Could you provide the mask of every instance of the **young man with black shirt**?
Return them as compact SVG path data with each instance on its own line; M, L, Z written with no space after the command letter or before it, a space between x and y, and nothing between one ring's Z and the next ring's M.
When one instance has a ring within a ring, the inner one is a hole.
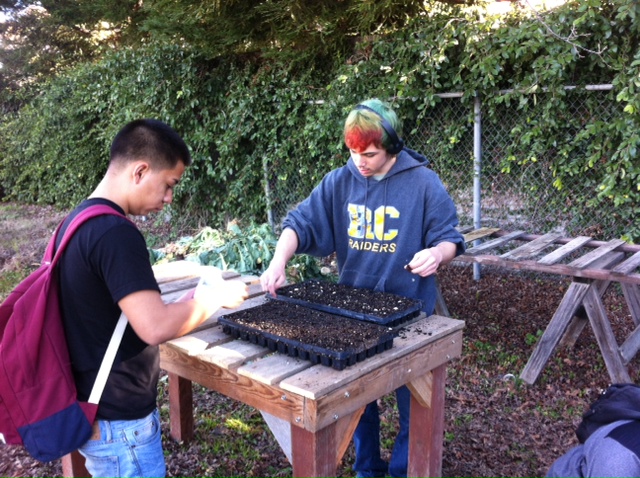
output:
M164 304L154 275L143 235L125 215L145 215L160 210L172 201L173 191L191 160L188 148L182 139L171 127L157 120L142 119L127 124L116 136L112 144L107 172L92 194L71 213L63 225L63 231L79 212L95 204L107 205L122 215L101 215L88 221L76 232L59 263L60 295L64 323L79 399L87 401L105 352L121 313L127 315L128 324L99 404L93 436L79 451L85 457L87 470L94 476L166 476L156 398L159 373L159 355L158 344L187 333L207 319L220 307L237 307L247 296L247 287L242 281L225 281L207 297Z

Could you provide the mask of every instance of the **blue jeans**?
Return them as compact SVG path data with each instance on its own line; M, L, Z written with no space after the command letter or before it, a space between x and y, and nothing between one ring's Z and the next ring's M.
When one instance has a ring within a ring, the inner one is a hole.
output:
M380 456L380 420L377 402L373 402L367 405L364 412L354 433L355 461L353 468L358 477L384 477L388 472L391 477L406 477L408 464L408 447L410 400L411 395L409 390L405 385L396 390L397 405L399 413L400 428L393 447L391 460L389 466Z
M85 465L92 477L165 477L166 470L162 446L159 413L157 409L148 416L138 420L98 420L101 436L99 440L90 440L78 450L86 459Z

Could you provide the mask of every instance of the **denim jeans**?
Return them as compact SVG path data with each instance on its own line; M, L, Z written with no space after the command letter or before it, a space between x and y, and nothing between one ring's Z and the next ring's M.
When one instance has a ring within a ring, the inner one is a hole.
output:
M380 456L380 420L377 402L373 402L367 405L364 412L354 433L355 461L353 468L358 477L384 477L388 472L391 477L406 477L408 464L408 445L410 402L410 391L405 385L396 390L396 397L399 414L400 428L394 444L391 460L389 466Z
M85 465L92 477L165 477L166 470L162 446L159 413L157 409L148 416L138 420L98 420L101 436L99 440L90 440L78 450L86 459Z

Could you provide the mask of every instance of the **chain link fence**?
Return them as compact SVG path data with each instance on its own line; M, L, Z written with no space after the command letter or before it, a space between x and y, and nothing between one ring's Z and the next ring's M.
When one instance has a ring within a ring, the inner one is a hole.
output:
M529 131L514 131L515 125L535 125L538 120L542 121L543 110L535 104L535 99L524 109L519 101L499 103L490 116L483 111L481 99L476 99L475 104L463 101L461 93L439 94L439 101L422 116L410 109L409 101L398 108L399 116L404 119L403 137L407 146L421 152L430 159L432 168L437 172L457 205L460 224L466 226L498 227L507 230L523 230L534 235L556 230L566 236L588 235L597 240L606 240L621 236L631 226L619 220L612 203L587 204L583 201L576 201L575 197L595 197L599 180L593 168L565 179L561 189L554 187L552 164L562 152L555 147L534 158L522 139ZM581 154L579 134L592 120L606 121L621 112L609 84L583 88L567 88L562 109L557 115L556 135L579 144L569 149L572 156ZM289 177L268 191L274 199L269 215L276 229L290 208L309 194L311 188L299 177ZM510 166L509 157L515 158L510 173L504 169Z

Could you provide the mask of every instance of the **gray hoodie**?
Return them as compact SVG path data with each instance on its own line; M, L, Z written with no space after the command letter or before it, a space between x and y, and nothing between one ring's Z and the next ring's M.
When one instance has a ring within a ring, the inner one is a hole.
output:
M464 252L464 239L455 228L458 223L455 206L436 173L427 167L428 162L424 156L406 148L398 154L395 163L382 180L362 176L351 159L342 167L329 172L307 198L285 218L282 226L292 228L297 234L300 243L297 252L323 257L336 251L341 284L391 293L422 300L424 304L423 310L429 315L433 312L436 297L434 276L422 278L403 269L416 252L446 241L457 244L457 255Z

